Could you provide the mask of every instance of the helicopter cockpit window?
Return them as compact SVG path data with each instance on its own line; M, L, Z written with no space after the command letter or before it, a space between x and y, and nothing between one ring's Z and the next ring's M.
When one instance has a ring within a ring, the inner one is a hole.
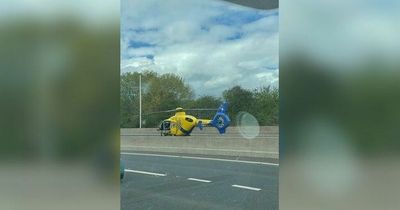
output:
M193 122L193 119L186 117L185 120L189 122Z
M165 130L169 130L170 128L170 122L169 121L165 121L164 124L164 128Z
M160 130L170 130L170 121L163 121L160 125Z

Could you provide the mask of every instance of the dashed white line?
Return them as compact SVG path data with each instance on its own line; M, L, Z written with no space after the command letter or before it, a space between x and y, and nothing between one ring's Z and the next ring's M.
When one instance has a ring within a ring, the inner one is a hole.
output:
M239 160L226 159L214 158L197 157L183 156L179 156L182 158L190 159L207 160L222 161L229 162L246 163L253 164L270 165L275 166L279 166L279 164L264 162L249 161Z
M166 174L157 173L144 171L134 170L128 169L123 170L126 172L142 174L148 175L159 176L166 176ZM240 185L230 185L233 187L245 189L250 190L256 191L260 191L262 189L258 188L252 187ZM191 178L187 178L187 180L201 182L205 183L209 183L213 181L203 179Z
M125 172L129 172L134 173L143 174L157 176L166 176L166 174L155 173L151 172L142 171L127 169L125 169Z
M240 185L232 185L232 187L240 188L245 189L257 191L260 191L262 189L258 188L251 187Z
M200 179L192 178L188 178L187 180L195 181L208 183L212 182L209 180Z
M141 153L135 153L121 152L122 155L129 155L148 156L164 157L181 158L189 159L206 160L211 160L218 161L233 162L244 163L255 164L268 165L275 166L279 166L279 164L266 162L249 161L241 160L226 159L214 158L199 157L185 156L169 155L159 154Z

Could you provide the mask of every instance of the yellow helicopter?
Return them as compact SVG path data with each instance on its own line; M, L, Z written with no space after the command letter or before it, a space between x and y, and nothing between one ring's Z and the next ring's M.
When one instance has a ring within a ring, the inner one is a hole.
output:
M213 119L198 119L191 115L186 114L183 108L179 107L174 110L169 111L175 111L175 115L167 119L162 121L158 129L160 132L161 136L189 136L193 129L197 126L202 130L204 126L211 127L215 127L220 134L224 134L231 121L226 113L229 104L225 103L221 104L216 113ZM208 109L195 109L198 110L210 110Z

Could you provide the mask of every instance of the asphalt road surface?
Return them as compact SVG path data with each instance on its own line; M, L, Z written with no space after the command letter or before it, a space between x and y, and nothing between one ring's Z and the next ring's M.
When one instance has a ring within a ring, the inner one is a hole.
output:
M278 209L278 164L268 162L209 157L198 157L191 155L174 155L137 153L129 152L122 152L121 157L125 165L125 176L121 183L121 210L140 210L144 209L159 210L195 210L202 209L234 210L238 209L249 210L255 209L270 210Z

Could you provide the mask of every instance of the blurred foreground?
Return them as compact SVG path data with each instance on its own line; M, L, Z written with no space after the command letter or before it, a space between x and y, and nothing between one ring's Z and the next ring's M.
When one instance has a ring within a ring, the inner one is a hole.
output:
M400 6L399 1L320 1L306 0L302 1L281 2L280 51L281 76L280 81L280 130L280 209L314 210L325 209L350 209L355 210L398 209L400 205L398 198L400 191L398 178L400 173L399 166L400 133L398 129L400 124L400 63L399 58L400 46L396 37L400 31L398 23Z
M0 198L0 209L10 210L21 209L119 209L119 120L118 116L119 98L119 1L84 1L58 2L41 0L31 1L1 2L0 40L1 44L0 53L0 117L0 177L1 183Z

